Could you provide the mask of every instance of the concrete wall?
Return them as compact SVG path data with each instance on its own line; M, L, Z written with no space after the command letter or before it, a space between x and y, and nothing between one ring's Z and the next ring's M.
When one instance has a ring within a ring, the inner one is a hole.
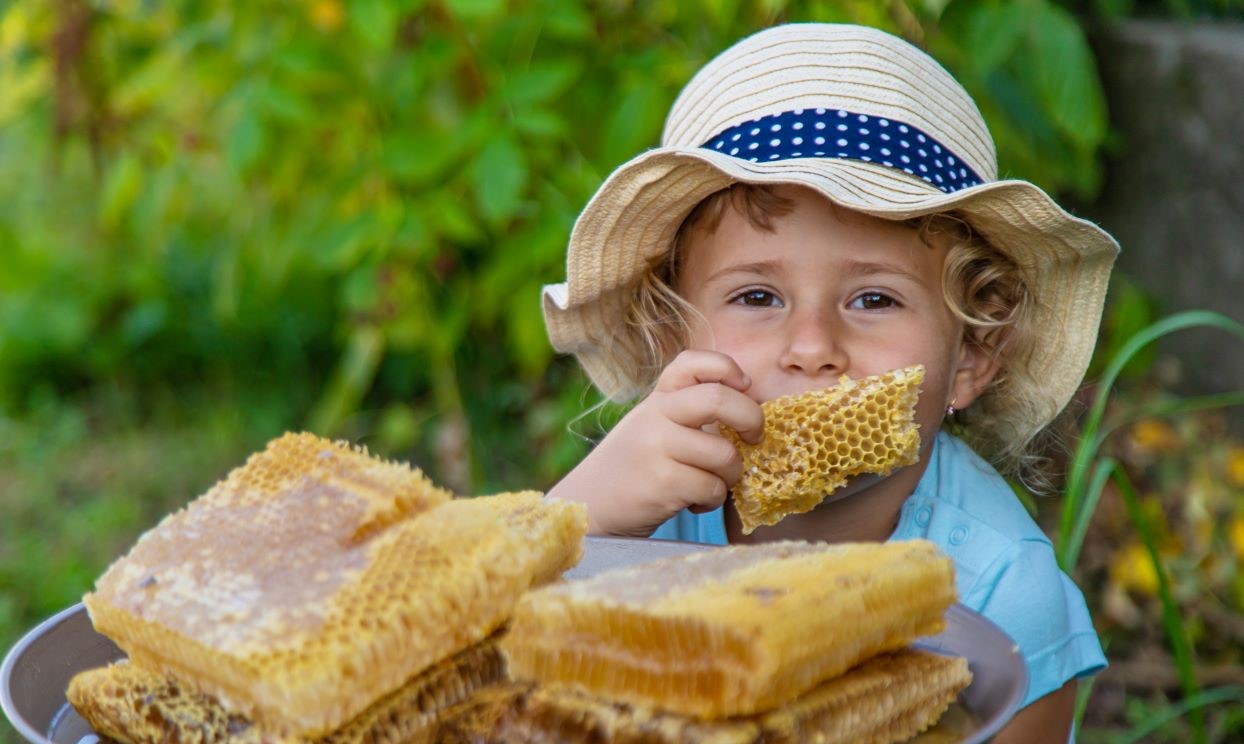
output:
M1134 21L1119 24L1095 34L1093 41L1104 81L1113 127L1121 139L1116 153L1108 159L1106 187L1095 204L1076 210L1101 224L1119 239L1122 249L1118 268L1161 301L1164 311L1199 308L1216 310L1244 322L1244 24L1197 25ZM1244 388L1244 343L1217 330L1179 333L1163 348L1181 360L1183 392L1214 392Z

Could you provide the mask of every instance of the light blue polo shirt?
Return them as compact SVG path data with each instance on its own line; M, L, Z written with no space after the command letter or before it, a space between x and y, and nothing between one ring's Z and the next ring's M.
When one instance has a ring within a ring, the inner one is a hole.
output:
M939 432L927 470L902 508L892 540L929 539L955 561L959 602L992 620L1016 642L1027 664L1030 680L1024 706L1056 690L1072 678L1091 675L1105 667L1106 661L1081 592L1056 563L1053 546L997 471L960 440L945 432ZM698 515L683 511L657 529L651 537L717 544L727 543L722 509Z

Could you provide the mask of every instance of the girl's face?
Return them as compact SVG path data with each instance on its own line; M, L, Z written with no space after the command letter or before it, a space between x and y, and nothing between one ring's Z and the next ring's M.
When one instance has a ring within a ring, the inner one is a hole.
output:
M916 413L924 444L930 444L949 403L963 409L977 396L983 362L974 347L963 342L964 326L949 309L942 295L942 269L948 248L924 243L914 228L838 208L811 190L787 186L775 190L795 204L792 212L773 219L774 232L759 230L733 208L727 208L715 232L690 236L676 288L703 316L703 321L692 320L692 348L715 350L731 356L753 380L748 394L758 402L835 384L841 375L857 378L919 363L926 369Z

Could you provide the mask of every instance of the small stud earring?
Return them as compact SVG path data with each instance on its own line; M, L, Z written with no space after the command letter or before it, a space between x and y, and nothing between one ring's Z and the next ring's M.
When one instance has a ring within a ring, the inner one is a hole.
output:
M956 412L955 404L957 401L957 396L951 399L953 400L948 405L946 409L946 417L952 417Z

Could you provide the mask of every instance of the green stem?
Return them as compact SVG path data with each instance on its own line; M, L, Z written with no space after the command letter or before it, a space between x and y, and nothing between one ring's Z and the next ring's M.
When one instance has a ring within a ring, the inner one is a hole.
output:
M1199 711L1208 706L1225 702L1237 702L1244 703L1244 687L1230 686L1203 691L1166 708L1155 714L1128 733L1116 740L1114 744L1132 744L1144 740L1147 736L1166 724L1190 712Z
M1122 468L1114 467L1113 480L1121 494L1130 517L1138 532L1151 561L1157 577L1159 598L1161 603L1163 624L1173 652L1180 683L1185 699L1194 699L1201 693L1196 679L1191 647L1186 629L1171 591L1169 579L1159 553L1157 539L1141 507L1140 501L1133 485ZM1199 708L1189 709L1193 733L1193 741L1197 744L1202 744L1206 741L1204 718Z
M1061 514L1057 551L1060 556L1066 553L1083 497L1083 485L1104 438L1100 431L1109 396L1119 375L1136 354L1149 344L1173 332L1196 327L1216 328L1232 334L1244 341L1244 325L1216 312L1195 310L1175 314L1149 325L1130 338L1109 362L1101 376L1094 402L1086 418L1080 441L1074 452L1068 472L1066 491Z
M1205 410L1244 405L1244 390L1209 395L1161 401L1143 406L1115 421L1103 425L1097 433L1095 440L1087 445L1092 451L1097 452L1107 437L1120 428L1135 421L1150 418L1158 418ZM1069 535L1059 541L1058 561L1063 570L1070 572L1076 564L1089 524L1094 513L1105 481L1109 474L1108 468L1103 468L1104 460L1097 465L1087 488L1083 493L1077 492L1077 508L1074 513L1074 526Z
M1105 457L1098 462L1083 501L1083 506L1080 510L1072 533L1064 551L1058 554L1059 565L1068 573L1076 565L1089 525L1105 485L1113 470L1119 464L1113 458Z

